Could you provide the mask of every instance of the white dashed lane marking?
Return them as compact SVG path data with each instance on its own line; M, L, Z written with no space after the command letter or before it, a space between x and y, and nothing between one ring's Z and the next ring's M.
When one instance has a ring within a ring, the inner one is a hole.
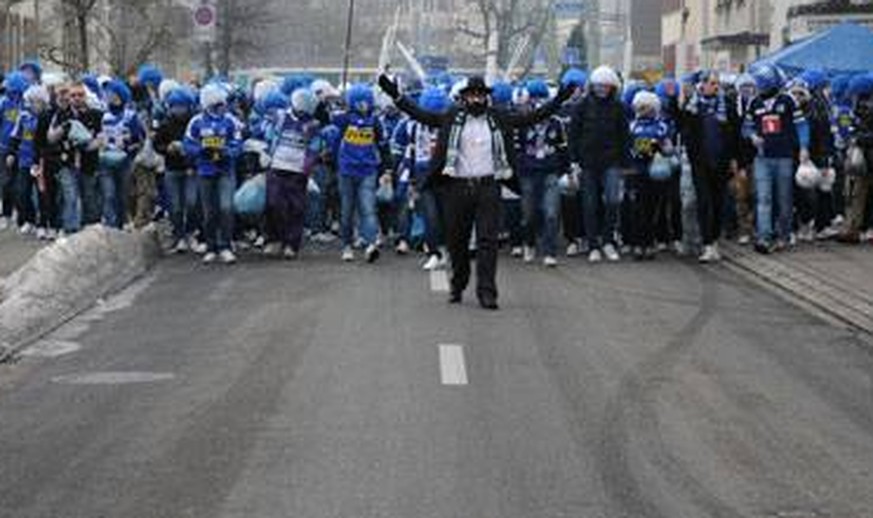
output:
M153 383L173 380L176 375L169 373L145 372L92 372L88 373L75 374L55 377L52 381L59 384L78 385L111 385L134 384Z
M432 270L430 273L430 284L432 292L441 293L448 293L449 291L448 273L444 270Z
M441 344L439 347L440 369L441 379L443 385L452 386L461 386L468 385L468 379L465 361L463 346L451 344Z

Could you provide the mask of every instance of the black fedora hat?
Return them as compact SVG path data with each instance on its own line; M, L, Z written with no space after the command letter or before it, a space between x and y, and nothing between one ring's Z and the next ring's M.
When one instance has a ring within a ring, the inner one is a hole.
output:
M481 76L472 76L467 81L465 86L459 92L462 96L472 92L483 93L487 95L491 95L492 88L487 85L484 78Z

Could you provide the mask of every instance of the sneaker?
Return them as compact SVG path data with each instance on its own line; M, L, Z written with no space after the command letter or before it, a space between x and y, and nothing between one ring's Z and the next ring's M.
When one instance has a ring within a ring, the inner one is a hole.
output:
M350 247L345 247L342 252L341 259L345 262L349 262L354 261L354 257L355 258L353 249Z
M47 230L44 228L40 227L36 229L36 231L35 235L37 239L42 241L47 239L47 234L48 236Z
M10 225L9 223L9 219L5 217L0 217L0 231L4 231L8 229Z
M199 255L207 253L208 247L205 243L199 242L195 239L192 238L189 242L189 246L190 250Z
M245 240L240 240L242 241L237 241L233 243L233 248L236 250L245 252L252 249L252 245L249 241Z
M211 251L206 253L203 257L202 262L205 264L211 264L215 263L218 258L217 254Z
M673 250L676 255L681 257L687 254L686 248L684 244L681 240L673 241Z
M23 225L19 227L19 233L22 235L32 235L35 231L35 227L30 223L24 223Z
M737 241L740 246L748 246L751 242L751 238L749 235L743 234L744 235L740 235Z
M259 249L264 247L265 245L266 240L264 236L263 235L259 235L254 241L254 247Z
M555 257L551 256L547 256L543 259L543 263L545 267L552 268L557 267L558 263Z
M655 251L657 253L662 253L668 251L669 248L667 243L665 242L660 242L656 244Z
M871 229L864 233L861 238L863 242L873 243L873 229Z
M380 255L380 251L377 245L372 244L367 247L365 254L366 254L366 259L368 263L373 263L378 260Z
M275 242L271 242L266 244L263 250L264 255L272 257L278 256L282 251L282 247L280 243Z
M58 231L55 229L48 229L47 231L46 240L51 241L55 241L58 237Z
M705 245L703 251L703 252L699 258L699 263L709 263L718 262L720 259L720 255L717 249L716 245Z
M426 271L431 271L439 269L441 263L441 259L439 255L434 254L429 256L427 260L424 264L422 268Z
M601 251L598 249L593 249L589 254L588 258L588 262L593 264L602 262L603 258Z
M829 240L834 238L839 235L840 232L838 228L834 226L830 226L823 229L816 234L816 240Z
M574 257L580 254L580 248L578 244L579 243L573 242L567 246L566 252L566 256L569 257Z
M614 245L608 244L603 247L603 253L609 262L617 262L620 260L620 256Z
M522 257L524 252L522 247L513 247L510 253L511 257L517 258Z
M526 263L530 263L534 261L535 257L535 252L534 248L527 246L523 247L523 261Z
M186 253L189 249L188 242L184 239L179 239L175 245L172 250L172 253L177 254L182 254Z
M410 248L409 244L404 240L400 240L395 248L395 252L399 255L405 255L409 253L410 252Z
M230 250L224 250L219 253L219 258L222 263L228 265L236 263L237 259L234 253Z
M809 223L801 226L798 231L796 235L796 239L801 242L812 242L815 238L815 234L813 224Z
M289 246L286 246L282 252L283 258L287 260L295 260L298 258L298 254L294 249Z

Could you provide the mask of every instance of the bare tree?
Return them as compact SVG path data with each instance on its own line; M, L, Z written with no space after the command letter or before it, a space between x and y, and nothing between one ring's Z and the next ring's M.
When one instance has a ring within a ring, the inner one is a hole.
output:
M464 18L457 29L461 33L471 38L482 51L479 55L503 70L508 65L512 49L525 36L529 37L529 49L536 49L542 41L547 29L551 14L547 7L549 2L542 0L475 0L470 7L472 16ZM476 23L471 25L468 18L473 19Z
M238 64L255 61L266 55L271 35L282 24L282 17L273 8L270 1L217 0L218 15L217 56L219 73L226 75Z
M120 76L129 75L145 62L149 61L156 50L167 45L172 45L175 40L169 18L171 11L169 3L165 0L125 0L116 3L113 7L108 23L99 23L109 42L108 48L104 50L104 56L110 64L113 74Z

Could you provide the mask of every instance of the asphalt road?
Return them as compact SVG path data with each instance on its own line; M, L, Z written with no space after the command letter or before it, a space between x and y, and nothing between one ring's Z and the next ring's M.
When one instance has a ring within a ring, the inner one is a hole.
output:
M16 364L0 367L0 518L280 518L626 518L873 518L873 354L849 332L831 327L724 270L663 259L654 263L588 266L579 260L553 271L501 260L501 312L480 311L470 293L464 307L451 307L411 259L344 265L332 255L289 264L250 259L233 268L204 268L183 257L166 260L149 279L57 332Z

